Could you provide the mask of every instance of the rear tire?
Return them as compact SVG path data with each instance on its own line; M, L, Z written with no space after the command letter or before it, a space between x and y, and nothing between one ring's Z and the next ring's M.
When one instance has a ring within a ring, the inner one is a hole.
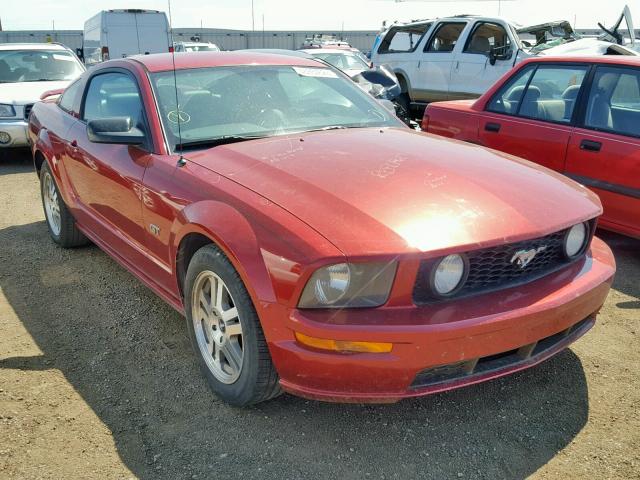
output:
M42 203L49 232L52 239L59 245L64 248L70 248L85 245L90 242L88 240L77 227L75 220L68 209L61 196L52 174L45 160L40 173L41 191Z
M230 262L216 246L209 244L199 249L194 255L188 267L185 280L185 306L189 335L201 369L214 393L226 403L236 406L246 406L274 398L281 393L277 373L271 359L258 316L251 299L239 275Z

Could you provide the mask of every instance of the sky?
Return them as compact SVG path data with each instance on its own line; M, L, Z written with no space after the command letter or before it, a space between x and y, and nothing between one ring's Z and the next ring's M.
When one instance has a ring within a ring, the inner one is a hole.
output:
M568 20L578 28L597 28L598 20L608 26L615 21L626 3L630 4L631 12L640 18L640 0L610 0L606 2L570 0L495 0L466 1L398 0L253 0L255 29L261 31L263 16L266 30L342 30L344 24L344 30L377 30L384 20L390 21L429 18L465 13L492 16L501 15L519 24L530 25L553 20ZM85 20L101 10L116 8L144 8L168 11L167 0L0 0L0 18L4 30L51 29L54 22L56 29L82 29ZM252 29L252 0L171 0L173 25L177 27L196 27L243 29ZM640 21L636 20L636 28L640 27Z

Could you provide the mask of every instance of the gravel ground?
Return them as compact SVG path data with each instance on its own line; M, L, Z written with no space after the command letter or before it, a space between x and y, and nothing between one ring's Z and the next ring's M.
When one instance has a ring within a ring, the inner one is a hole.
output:
M96 247L62 251L49 240L40 203L37 181L26 156L15 156L0 165L0 325L0 478L18 479L205 478L307 479L548 478L640 478L640 242L601 232L614 249L619 269L614 287L594 329L566 351L534 369L477 386L386 406L338 405L312 402L286 395L246 410L225 406L212 395L198 372L182 318Z

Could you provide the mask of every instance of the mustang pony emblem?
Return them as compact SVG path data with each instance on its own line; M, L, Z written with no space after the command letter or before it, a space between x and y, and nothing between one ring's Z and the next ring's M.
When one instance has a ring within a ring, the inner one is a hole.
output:
M534 258L537 254L545 250L548 246L541 246L541 247L529 249L530 250L521 250L516 252L511 259L510 263L514 263L521 268L525 268Z

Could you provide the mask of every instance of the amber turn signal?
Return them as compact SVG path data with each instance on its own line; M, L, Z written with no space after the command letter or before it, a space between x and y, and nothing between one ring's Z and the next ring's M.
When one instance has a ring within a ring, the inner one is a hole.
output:
M341 340L324 339L308 336L295 331L295 336L298 342L306 346L318 349L335 351L340 352L365 353L389 353L392 349L392 343L376 342L347 341Z

